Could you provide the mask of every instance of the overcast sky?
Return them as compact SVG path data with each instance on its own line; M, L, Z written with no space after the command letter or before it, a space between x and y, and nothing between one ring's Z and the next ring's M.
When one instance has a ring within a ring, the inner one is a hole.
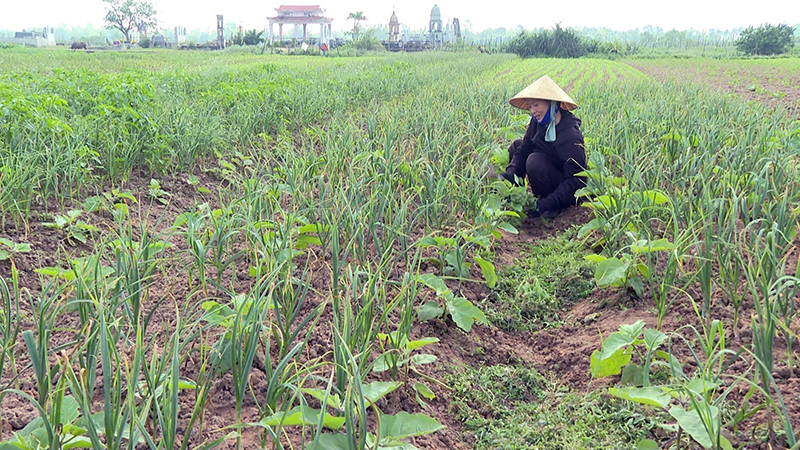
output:
M444 20L459 18L462 28L470 26L475 33L488 28L514 28L520 25L527 29L552 26L557 22L566 27L604 27L616 30L629 30L652 25L667 30L673 29L684 30L692 28L697 30L728 29L765 23L794 25L800 22L800 0L763 0L754 2L741 0L663 0L656 2L644 0L536 0L530 1L508 0L481 1L435 0L406 0L396 2L394 8L401 23L413 29L427 27L433 3L438 3ZM233 22L248 29L261 29L268 23L266 17L275 15L275 9L282 4L314 4L318 2L294 1L279 2L244 0L151 0L157 9L160 28L170 28L180 25L190 29L211 29L215 27L216 14L223 14L225 22ZM31 27L56 26L63 23L72 26L103 26L105 3L101 0L0 0L0 28L16 30ZM366 26L388 23L394 2L365 0L321 0L320 5L325 11L325 15L334 19L332 29L341 31L352 28L352 22L346 19L349 12L362 11L368 19Z

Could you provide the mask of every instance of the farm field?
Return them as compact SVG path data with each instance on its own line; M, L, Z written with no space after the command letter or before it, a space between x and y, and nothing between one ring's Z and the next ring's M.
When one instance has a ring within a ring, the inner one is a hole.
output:
M800 58L783 58L785 59L757 60L684 59L643 61L631 61L630 65L637 68L661 81L674 78L693 81L726 92L734 93L742 98L767 103L773 107L787 110L795 119L800 119Z
M800 416L798 345L800 127L795 106L738 91L749 82L797 100L797 60L725 61L631 61L531 59L472 53L429 53L351 58L287 57L218 52L81 53L8 49L0 57L0 448L452 448L795 448ZM526 190L486 178L490 166L501 169L506 147L523 134L529 118L506 103L515 93L546 73L575 98L589 156L587 203L565 211L553 221L525 218Z

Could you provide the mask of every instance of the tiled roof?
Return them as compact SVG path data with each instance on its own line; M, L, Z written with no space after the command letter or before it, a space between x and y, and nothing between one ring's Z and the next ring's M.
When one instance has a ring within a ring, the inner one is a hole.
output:
M315 11L320 9L320 5L282 5L278 8L276 8L277 11L282 12L287 12L308 11Z

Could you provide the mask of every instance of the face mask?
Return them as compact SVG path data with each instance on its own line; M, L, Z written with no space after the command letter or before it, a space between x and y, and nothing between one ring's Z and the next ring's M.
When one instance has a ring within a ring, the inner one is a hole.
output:
M553 119L555 115L559 110L559 101L551 101L550 107L544 116L541 121L537 120L537 123L542 124L542 125L547 124L547 128L545 134L545 138L544 138L546 142L551 142L555 141L556 137L555 123Z

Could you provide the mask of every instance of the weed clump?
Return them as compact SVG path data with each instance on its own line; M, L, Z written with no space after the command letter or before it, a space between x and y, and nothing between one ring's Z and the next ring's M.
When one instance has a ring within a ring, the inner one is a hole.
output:
M561 320L561 312L589 295L595 286L591 267L583 258L585 251L580 241L575 239L576 231L571 229L558 238L537 243L531 246L529 252L514 265L505 269L500 272L497 285L484 308L493 324L505 330L512 331L530 330L535 331L545 327L557 325Z

